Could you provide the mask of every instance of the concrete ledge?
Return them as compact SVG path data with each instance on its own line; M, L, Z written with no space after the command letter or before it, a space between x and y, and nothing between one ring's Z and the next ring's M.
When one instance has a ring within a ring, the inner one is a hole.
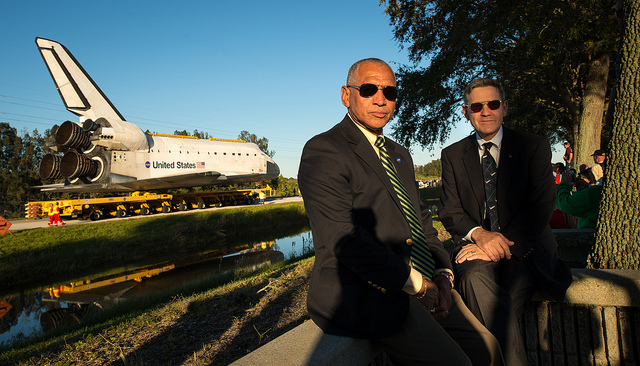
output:
M521 320L525 344L530 365L599 365L640 364L640 331L636 328L640 321L640 271L626 270L602 270L572 269L573 282L562 305L536 296ZM232 364L234 366L277 366L326 365L331 366L388 365L389 361L380 350L368 341L324 334L312 321L308 321L263 346Z
M630 270L608 270L576 269L572 269L573 281L567 293L564 303L574 305L614 306L621 307L640 307L640 271Z
M572 268L585 268L587 258L595 242L595 229L554 229L553 232L558 244L558 253L560 258Z
M381 350L366 340L356 339L325 334L310 320L284 334L230 365L237 366L253 366L260 365L267 366L271 365L276 366L317 366L321 365L344 366L367 365L379 355Z

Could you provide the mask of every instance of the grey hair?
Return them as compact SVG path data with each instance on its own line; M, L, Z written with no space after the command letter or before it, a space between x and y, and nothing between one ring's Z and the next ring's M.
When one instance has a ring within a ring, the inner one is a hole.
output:
M479 87L487 87L491 86L496 88L499 91L500 97L502 101L506 100L505 93L503 88L501 84L497 81L493 79L487 78L478 78L471 81L466 87L464 91L463 100L465 105L468 104L468 97L472 90Z

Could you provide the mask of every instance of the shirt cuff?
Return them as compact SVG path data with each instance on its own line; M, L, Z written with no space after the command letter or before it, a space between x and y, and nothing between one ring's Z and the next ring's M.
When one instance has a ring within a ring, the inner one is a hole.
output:
M481 228L481 226L477 226L473 228L468 232L468 233L463 239L469 242L473 243L473 241L471 237L472 233L476 230L480 228Z
M410 274L403 288L403 292L404 291L411 295L414 295L419 292L422 286L423 277L421 273L412 267Z

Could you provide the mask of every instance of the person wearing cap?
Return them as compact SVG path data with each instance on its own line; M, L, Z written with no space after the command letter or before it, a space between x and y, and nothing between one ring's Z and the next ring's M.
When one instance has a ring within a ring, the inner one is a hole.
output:
M603 181L604 174L604 170L603 166L606 158L606 154L604 150L599 149L594 151L592 155L595 163L591 170L596 180L596 185L602 185Z
M298 173L298 183L313 234L315 257L307 298L307 306L310 317L324 333L369 340L385 351L394 365L503 365L500 348L494 336L469 312L453 285L454 281L450 257L432 224L432 215L419 195L412 158L407 149L383 135L383 129L392 117L396 106L397 91L395 75L387 63L379 59L364 59L353 64L349 70L346 84L341 87L341 102L348 110L342 121L327 131L311 138L304 146ZM415 253L424 254L420 259Z

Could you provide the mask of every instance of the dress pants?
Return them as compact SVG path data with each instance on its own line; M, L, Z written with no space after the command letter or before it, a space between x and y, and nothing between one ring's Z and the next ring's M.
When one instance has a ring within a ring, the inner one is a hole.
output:
M439 321L435 320L429 311L412 295L409 313L401 329L390 337L372 340L385 351L395 366L414 365L445 365L449 366L468 365L504 365L499 345L495 338L474 316L463 303L461 297L456 291L452 290L452 303L447 316Z
M527 357L518 322L535 291L535 283L533 277L524 263L512 257L512 259L505 258L498 262L478 260L467 261L456 265L458 287L461 295L468 308L477 318L496 338L499 342L507 365L527 365Z

